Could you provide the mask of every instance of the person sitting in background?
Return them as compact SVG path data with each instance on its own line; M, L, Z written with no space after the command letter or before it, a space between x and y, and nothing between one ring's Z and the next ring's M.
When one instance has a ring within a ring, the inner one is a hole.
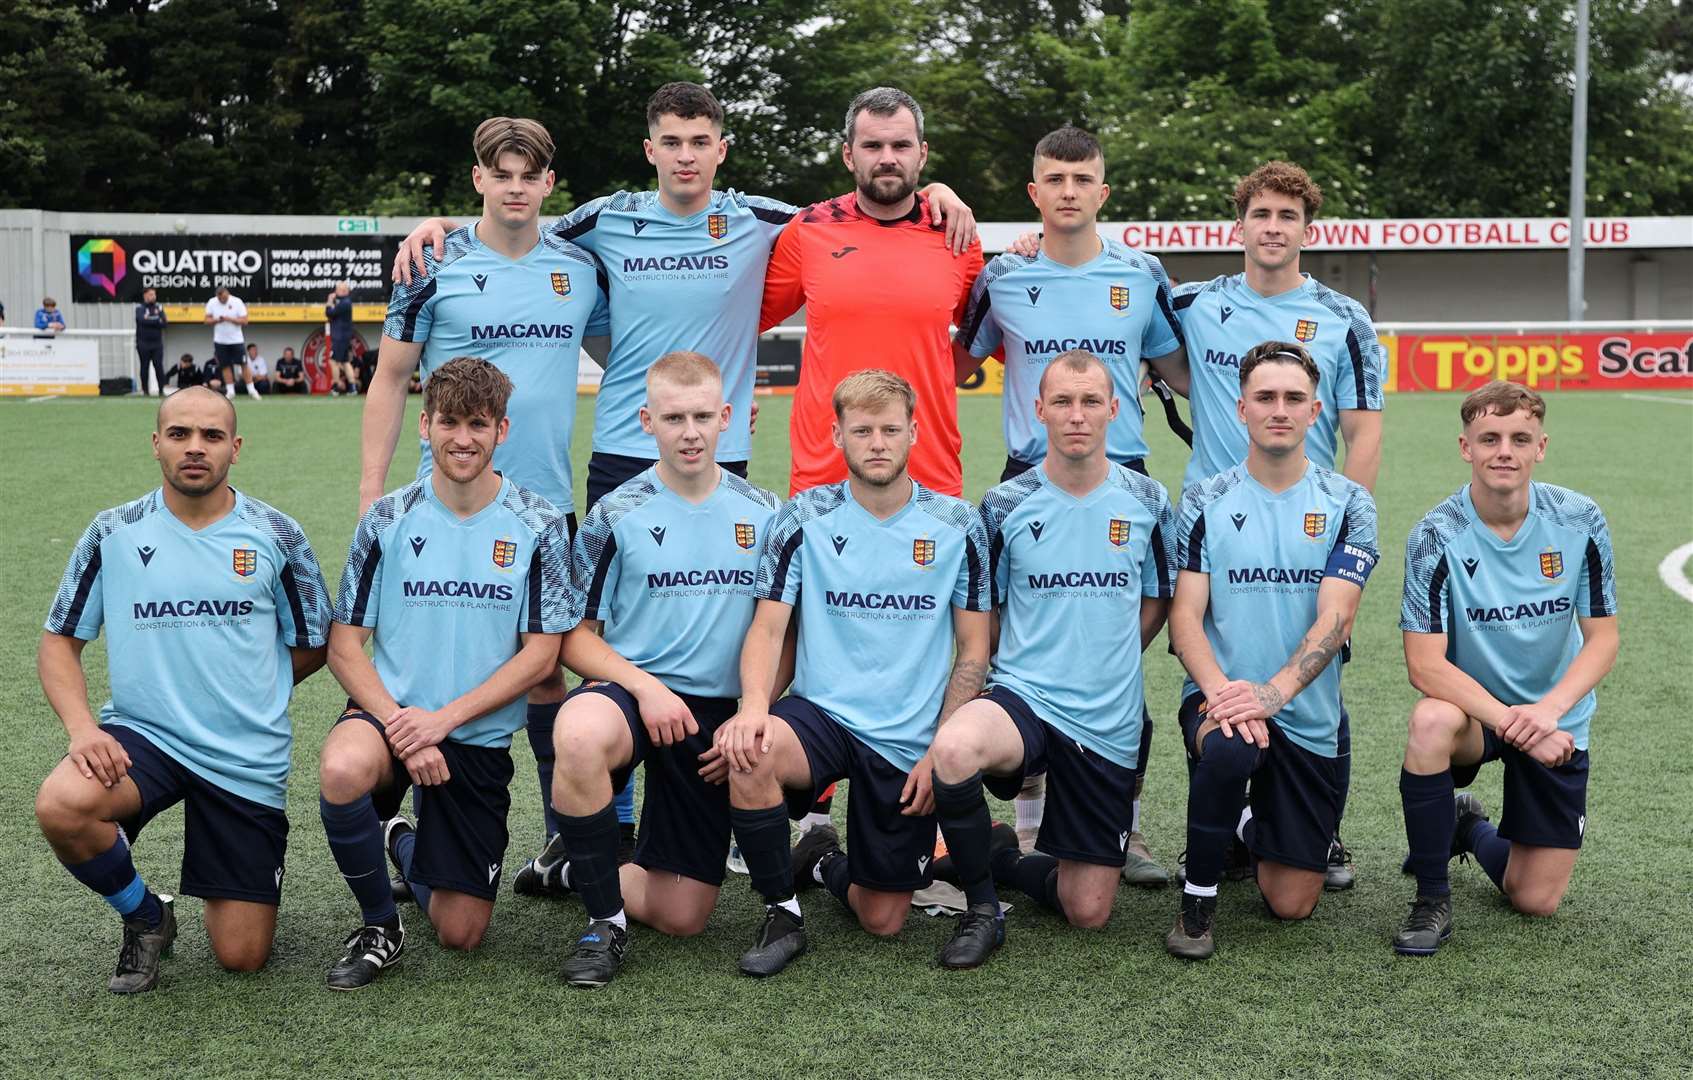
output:
M37 330L46 332L50 334L57 334L64 331L66 327L62 313L58 310L55 299L48 297L44 297L41 308L35 314L34 325Z
M285 347L279 359L275 376L270 382L270 387L275 393L292 394L309 394L309 388L303 365L296 355L292 347Z
M248 372L253 385L260 395L271 393L271 382L269 378L268 361L260 354L258 344L248 343L246 347L246 359Z
M223 376L227 369L215 355L204 362L202 366L203 380L202 384L212 389L222 392L231 384L226 383Z
M180 358L178 366L168 371L164 376L162 381L174 381L175 385L168 393L173 393L177 390L205 384L205 375L190 353L184 353Z
M422 392L422 385L420 372L415 367L411 373L408 388L408 394L418 394Z

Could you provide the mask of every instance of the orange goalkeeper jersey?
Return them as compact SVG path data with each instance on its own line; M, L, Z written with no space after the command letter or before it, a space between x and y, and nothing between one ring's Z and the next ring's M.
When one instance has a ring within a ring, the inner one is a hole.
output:
M888 223L862 215L852 193L806 208L779 234L766 275L760 329L768 329L805 306L807 329L790 425L791 493L847 478L844 459L831 440L833 390L843 376L864 368L883 368L906 378L916 390L918 435L909 463L910 476L927 488L958 497L963 489L950 327L959 321L983 261L979 240L961 255L954 255L946 244L943 227L931 221L928 201L920 195L910 215Z

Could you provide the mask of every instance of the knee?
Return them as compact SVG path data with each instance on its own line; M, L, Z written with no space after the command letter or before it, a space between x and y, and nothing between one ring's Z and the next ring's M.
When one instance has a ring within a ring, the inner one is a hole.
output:
M557 769L564 774L580 772L602 772L609 768L608 738L598 725L579 718L567 718L554 729L552 743L556 752Z
M1109 920L1112 908L1111 899L1107 898L1102 902L1095 900L1082 901L1065 898L1063 908L1066 921L1073 927L1080 929L1095 930L1103 928Z
M860 923L865 931L877 937L891 937L897 934L904 928L910 901L906 900L899 904L882 903L866 904L857 912Z
M479 923L453 922L436 927L438 940L442 947L456 951L468 952L480 947L487 925Z
M1308 918L1313 914L1318 902L1318 895L1304 892L1295 894L1264 894L1265 903L1273 916L1284 921L1299 921Z
M319 763L320 789L324 800L339 805L349 803L368 793L370 786L369 770L351 755L344 753L332 753L324 756Z
M968 778L981 768L983 755L979 739L966 723L953 723L939 729L931 748L931 753L936 775L946 783L959 783Z
M68 782L56 772L45 780L38 791L35 803L36 819L44 835L50 839L57 838L76 831L93 820L95 816L95 805L93 795L86 784Z
M1209 734L1202 743L1202 753L1197 768L1221 778L1243 780L1250 776L1257 762L1258 748L1248 743L1238 735L1231 738L1216 730Z
M708 919L708 912L688 912L684 913L654 913L648 921L652 928L669 936L681 938L697 936L705 930Z
M1541 918L1550 918L1556 914L1560 906L1564 891L1545 888L1521 888L1513 890L1508 894L1509 902L1516 911L1526 916Z
M271 941L267 938L248 938L236 940L213 939L212 946L217 963L225 970L238 973L258 972L267 962L271 951Z
M1409 720L1409 740L1415 746L1449 746L1463 727L1467 718L1464 712L1448 702L1432 698L1423 698L1413 707Z

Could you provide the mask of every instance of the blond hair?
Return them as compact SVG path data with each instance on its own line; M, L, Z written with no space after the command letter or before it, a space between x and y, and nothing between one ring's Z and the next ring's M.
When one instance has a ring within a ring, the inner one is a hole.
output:
M866 369L851 373L838 383L832 395L833 407L837 420L843 420L845 409L852 408L875 411L897 401L902 404L908 421L913 415L916 401L915 391L907 380L891 372L880 369Z
M677 387L692 387L713 383L721 387L723 381L721 371L717 364L708 357L700 353L686 350L677 350L664 355L654 362L647 372L646 381L649 391L655 382L662 381Z

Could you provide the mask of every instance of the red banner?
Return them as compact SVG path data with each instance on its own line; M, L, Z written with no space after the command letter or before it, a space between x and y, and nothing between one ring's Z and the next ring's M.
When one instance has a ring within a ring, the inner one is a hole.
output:
M1388 358L1388 391L1469 391L1499 378L1543 390L1693 390L1693 335L1619 332L1608 334L1514 334L1407 334L1380 338Z

